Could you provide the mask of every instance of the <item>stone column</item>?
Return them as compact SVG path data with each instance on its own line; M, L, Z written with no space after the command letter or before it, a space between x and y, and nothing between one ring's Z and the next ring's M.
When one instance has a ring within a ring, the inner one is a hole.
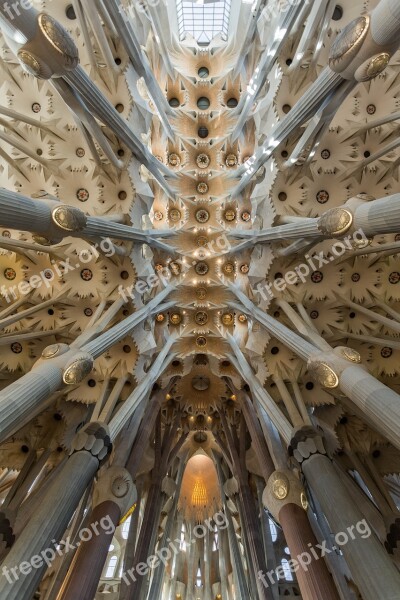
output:
M12 435L27 423L42 410L44 402L55 392L64 386L78 384L92 371L94 360L109 348L124 337L137 325L160 307L160 302L171 292L171 286L163 290L145 306L108 330L79 348L79 337L71 347L66 344L59 343L49 346L43 351L41 359L36 362L31 371L23 376L0 392L0 443ZM120 416L113 417L118 429L121 425ZM133 405L129 404L123 409L129 412ZM84 332L81 337L86 337Z
M3 18L2 23L6 30L10 47L15 53L24 69L34 76L40 79L48 79L61 77L79 94L87 109L102 122L110 127L114 132L149 170L162 188L170 197L174 197L174 192L161 173L174 177L173 173L153 156L149 150L135 134L127 121L121 117L114 107L79 65L79 54L76 46L72 38L56 19L45 13L40 13L32 7L28 10L17 2L18 11L13 11L10 16L9 4L5 4L0 7L0 14Z
M223 483L224 477L219 457L214 451L213 454L216 466L225 516L227 520L228 525L227 529L228 533L231 557L235 581L237 600L246 600L249 595L249 588L243 565L242 557L233 523L232 516L227 503Z
M263 503L281 525L292 557L300 556L305 552L309 552L310 545L316 547L317 541L306 514L307 500L303 487L300 482L292 472L288 470L276 471L265 441L262 430L252 403L245 393L240 392L239 396L242 408L258 458L259 464L267 485L263 495ZM301 569L297 571L298 581L304 600L318 600L322 597L326 600L340 600L335 586L324 561L312 561L307 571ZM265 582L265 573L260 573L261 579Z
M87 527L93 530L97 527L99 534L94 536L88 541L81 543L67 576L58 595L57 600L86 600L90 598L94 598L115 530L121 518L136 501L137 497L136 489L128 472L120 467L110 467L101 473L94 489L92 514ZM107 527L101 527L104 522Z
M56 556L55 544L59 542L85 490L92 480L100 465L107 457L111 450L111 443L106 425L98 423L89 423L74 438L71 456L47 492L40 507L27 525L2 563L2 577L0 581L0 597L10 600L19 600L32 597L42 577L48 566Z
M0 188L0 222L2 226L34 233L38 242L45 244L55 244L60 242L66 237L93 238L97 239L110 238L149 245L173 253L174 248L158 239L163 237L170 236L172 232L153 230L144 231L121 223L117 223L105 217L96 217L88 216L79 208L58 202L52 197L47 194L41 194L40 200L27 197L15 192Z
M361 358L358 352L350 348L340 346L326 352L322 351L299 335L271 316L265 313L246 297L244 293L233 285L229 285L229 289L238 297L242 304L228 303L232 306L239 306L259 322L273 335L302 359L306 360L309 372L313 379L333 394L340 392L350 399L363 413L366 420L395 446L400 448L400 438L398 434L400 427L400 396L371 375L367 371L361 364ZM274 423L283 436L284 432L275 416ZM234 341L231 335L228 340L234 348ZM325 343L321 337L321 342Z
M241 182L232 190L232 196L238 195L246 186L260 167L271 157L274 150L318 109L329 96L334 97L334 92L345 80L350 81L354 84L348 88L349 93L359 81L370 81L385 69L400 43L400 9L396 0L381 0L377 7L368 15L358 17L347 26L337 37L331 49L329 57L329 66L322 71L316 80L292 108L289 114L284 117L270 132L269 143L266 147L262 145L247 162L235 172L234 176L243 175Z
M335 535L335 542L342 552L349 566L353 579L359 588L364 600L400 600L400 575L379 541L368 527L367 521L362 513L354 503L346 488L343 484L326 452L323 441L318 432L311 427L305 427L296 432L291 443L290 452L299 464ZM360 529L361 533L357 530L357 525Z
M158 548L163 549L168 547L170 537L171 537L173 526L176 520L178 504L181 488L185 466L183 461L181 461L176 480L176 488L172 505L169 510L167 520L162 538L159 543ZM166 566L165 562L164 562L156 567L155 572L148 597L155 600L161 600L161 594Z
M144 78L149 92L158 112L162 124L170 140L174 140L174 133L166 115L172 116L171 110L151 68L149 61L144 53L136 36L135 30L130 21L125 13L125 9L120 0L108 0L106 7L112 21L120 36L122 43L130 58L134 66L137 73Z

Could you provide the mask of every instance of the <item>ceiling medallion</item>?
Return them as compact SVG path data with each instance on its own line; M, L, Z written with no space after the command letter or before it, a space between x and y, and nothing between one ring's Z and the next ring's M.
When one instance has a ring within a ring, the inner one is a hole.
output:
M233 263L227 262L229 263L225 263L224 267L223 265L223 270L226 274L230 274L234 273L235 269L235 267Z
M196 289L196 295L199 300L203 300L206 298L207 294L207 290L204 288L201 287Z
M251 216L250 212L246 211L244 211L241 215L241 219L245 222L246 222L250 221L251 217Z
M344 357L348 360L355 363L360 364L361 362L361 355L355 350L351 348L345 347L341 349L341 351Z
M209 241L207 237L203 236L199 236L196 241L198 247L204 248L208 246Z
M321 204L325 204L329 199L329 193L325 190L319 190L316 195L317 202Z
M174 313L170 315L169 319L171 324L175 325L179 325L181 323L182 319L181 315L178 313Z
M89 198L90 195L87 189L83 188L79 188L76 193L76 195L77 199L81 202L86 202Z
M179 275L181 272L181 268L179 263L175 261L173 261L169 263L169 266L170 270L173 275Z
M225 163L227 167L231 168L237 165L238 163L238 159L236 155L232 153L226 156Z
M209 221L210 216L209 212L205 209L200 209L196 211L195 216L197 222L201 223L205 223Z
M201 194L204 194L208 192L209 188L208 184L204 182L199 182L197 185L197 192Z
M204 336L200 336L196 338L196 345L199 347L205 347L207 345L207 341L205 337Z
M181 214L180 210L176 208L172 208L169 212L169 219L173 222L179 222L181 218Z
M168 156L168 162L170 166L175 167L180 166L181 162L181 159L179 155L175 153L170 153Z
M243 314L240 314L238 317L239 322L242 323L246 323L247 321L247 316Z
M162 220L164 215L163 214L160 210L156 210L154 213L154 218L156 221L160 221Z
M330 366L323 362L313 362L308 365L308 369L311 377L318 383L323 387L330 389L338 388L339 383L339 379L337 375Z
M250 268L248 264L244 264L240 266L240 272L243 274L247 274L249 272Z
M195 270L197 274L202 276L207 274L209 270L209 267L207 263L203 261L198 261L195 266Z
M93 277L93 273L90 269L86 268L82 270L80 274L82 280L85 281L91 281Z
M195 322L199 325L205 325L208 321L208 317L207 313L203 311L200 311L196 313L195 318Z
M206 391L210 386L210 381L209 377L205 376L198 375L192 378L192 388L198 391Z
M232 325L234 321L234 317L232 313L224 313L222 316L221 320L223 325L227 326L231 326Z
M227 222L231 222L235 220L236 218L236 212L234 209L230 208L226 210L224 214L224 218Z
M13 353L18 354L22 353L23 348L22 346L19 342L15 342L11 344L11 349Z
M162 323L165 319L165 318L164 314L160 313L158 315L157 313L156 320L157 322Z
M381 354L382 358L389 358L392 356L393 352L392 348L388 347L383 347L381 350Z
M16 271L13 268L9 267L4 270L4 276L6 280L11 281L15 279L17 275Z
M209 165L210 163L210 159L208 155L204 153L202 153L197 156L196 161L197 166L202 169L206 169Z
M155 268L156 271L159 272L163 271L164 267L161 263L156 263Z

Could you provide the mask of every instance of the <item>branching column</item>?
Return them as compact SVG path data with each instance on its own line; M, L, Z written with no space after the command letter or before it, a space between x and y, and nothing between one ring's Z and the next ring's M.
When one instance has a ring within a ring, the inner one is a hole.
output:
M330 525L332 530L336 535L336 541L344 555L356 584L359 588L364 600L400 600L400 575L384 548L374 534L364 526L360 534L357 527L361 523L367 524L364 516L352 499L342 482L326 452L322 438L313 428L307 427L297 431L292 440L290 451L298 462Z
M99 423L90 423L77 434L74 440L71 456L47 492L42 503L29 522L2 563L2 570L3 576L0 581L0 597L9 600L19 600L32 597L49 563L45 563L44 556L55 558L56 554L53 540L59 541L67 526L85 490L92 480L100 465L107 457L111 450L111 443L107 427ZM12 575L16 572L17 578Z
M260 467L267 486L263 495L263 502L281 525L292 557L300 556L304 553L309 551L310 545L316 548L317 541L313 532L306 513L307 503L305 493L300 482L291 471L276 471L275 466L269 453L257 415L249 398L244 392L238 392L242 408L258 458ZM304 600L338 600L339 597L324 560L310 562L307 571L301 569L297 571L298 581ZM263 573L264 581L270 584Z

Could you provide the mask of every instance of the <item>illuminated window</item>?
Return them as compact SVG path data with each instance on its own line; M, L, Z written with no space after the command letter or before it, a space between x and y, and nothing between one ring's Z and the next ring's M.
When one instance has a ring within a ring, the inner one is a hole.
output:
M122 527L122 535L123 539L128 539L129 530L130 526L131 518L130 516L124 523Z
M286 581L294 581L293 576L288 560L284 558L283 560L282 558L281 564L284 571L284 577Z
M112 555L109 560L105 576L107 578L113 578L115 573L116 568L118 559L116 555Z
M202 575L200 565L197 572L196 582L196 586L198 587L202 587Z
M189 0L177 0L177 8L178 24L180 40L184 40L187 34L191 34L199 45L208 45L212 41L214 37L220 34L223 41L227 41L228 36L231 0L212 1L208 0L198 0L196 3Z
M277 539L277 529L275 523L270 519L269 518L269 522L270 530L271 534L272 542L275 542Z
M186 529L184 524L183 523L181 531L180 544L180 550L185 551L186 549Z

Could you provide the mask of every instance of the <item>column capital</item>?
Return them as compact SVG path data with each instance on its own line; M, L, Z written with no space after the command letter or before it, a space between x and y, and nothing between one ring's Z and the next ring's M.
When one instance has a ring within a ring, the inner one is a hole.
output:
M328 352L323 352L310 356L306 366L312 379L321 385L324 389L332 390L339 387L340 377L343 371L352 365L357 365L361 366L361 356L356 350L343 346L339 346Z
M79 53L74 41L70 35L66 30L56 19L45 13L38 13L37 20L36 34L19 50L17 55L24 69L29 73L40 79L49 79L54 76L59 77L67 72L75 69L79 63Z
M76 207L65 205L60 205L52 210L52 220L54 224L62 233L69 232L77 232L82 231L85 227L87 222L87 218L84 212L80 209Z
M282 470L280 471L275 471L270 477L264 490L262 499L264 505L271 513L276 521L280 522L279 515L282 508L289 504L294 504L305 510L309 507L305 491L301 482L291 470Z
M397 517L397 515L394 515L387 524L387 535L385 543L385 547L388 553L398 560L400 556L400 517Z
M339 207L335 207L325 212L318 220L318 230L325 236L333 237L342 236L349 231L352 226L354 218L352 212L349 208Z
M15 535L13 529L15 522L16 512L7 508L0 511L0 553L7 549L11 548L14 543L15 539Z
M392 44L379 45L372 37L371 28L371 15L366 15L357 17L347 25L337 37L332 46L329 56L329 66L334 72L338 73L346 79L354 79L360 82L364 81L369 81L385 70L396 47Z
M85 451L89 453L99 461L99 465L103 464L111 452L112 446L109 429L106 424L97 422L90 422L83 427L76 435L73 440L70 456L83 451Z
M327 456L327 452L325 446L323 434L319 433L316 429L310 426L306 426L296 430L295 431L290 443L289 450L289 455L293 456L302 469L305 462L309 460L312 456L317 455Z
M119 507L121 516L125 514L134 505L137 500L137 490L130 474L125 468L116 466L111 466L100 473L94 488L92 504L94 508L105 502L109 501L114 503Z

